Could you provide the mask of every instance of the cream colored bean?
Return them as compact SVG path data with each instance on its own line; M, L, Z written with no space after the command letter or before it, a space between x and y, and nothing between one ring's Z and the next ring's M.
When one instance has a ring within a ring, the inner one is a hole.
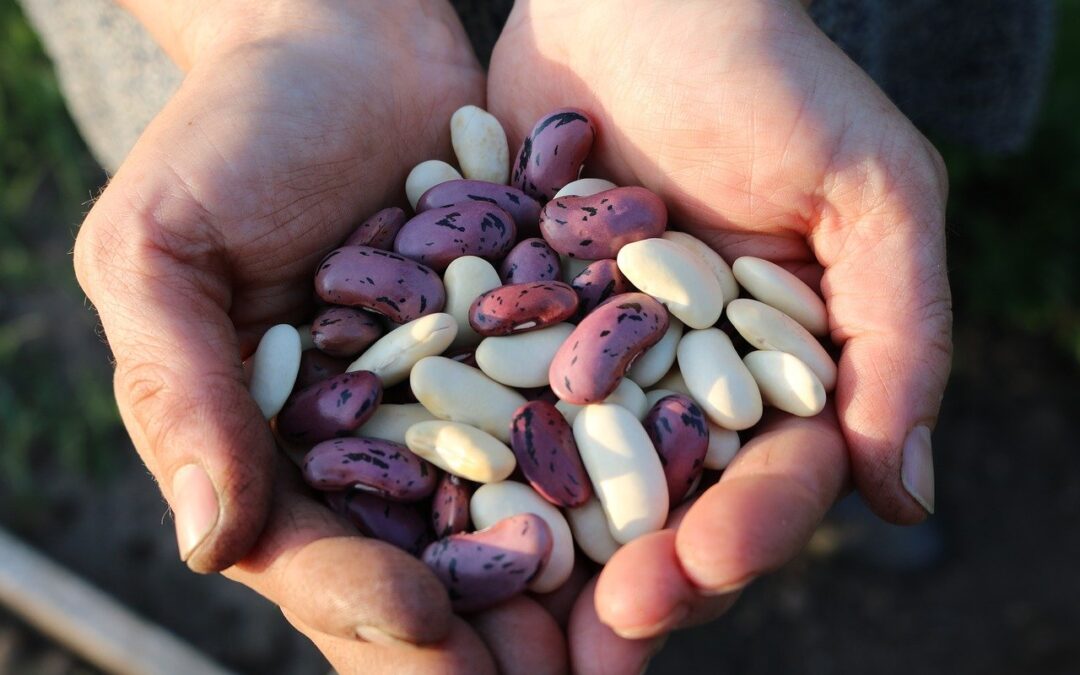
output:
M639 420L643 419L648 411L645 393L631 380L623 377L615 391L601 402L619 405L628 410ZM563 415L572 426L577 416L584 407L559 400L556 404L556 407Z
M630 243L621 248L617 256L618 267L628 281L643 292L649 294L666 306L670 313L691 328L706 328L716 323L720 316L724 305L723 292L719 281L706 264L699 256L677 244L661 238L653 238Z
M475 347L483 338L472 329L468 319L470 307L478 296L502 285L498 272L492 264L486 260L475 256L463 256L452 261L444 272L443 279L446 292L445 311L453 316L458 326L457 334L452 344L453 348Z
M581 178L567 184L556 193L553 199L569 196L589 196L615 188L616 184L606 180L597 178Z
M665 389L684 394L692 397L689 389L677 365L675 366L659 381L655 384L654 388L659 389Z
M485 110L473 105L466 105L459 109L452 115L450 124L451 140L462 173L466 179L481 180L505 185L509 178L509 150L505 132L497 119Z
M757 349L787 352L797 357L811 369L821 382L826 392L830 391L835 387L837 372L836 364L817 340L796 321L782 312L757 300L740 299L728 304L728 317L738 332Z
M267 421L275 416L280 410L294 387L299 370L301 351L301 340L297 329L287 324L279 324L270 328L262 337L250 361L250 377L248 385L251 394Z
M660 341L637 358L628 371L626 376L643 388L653 386L663 378L670 370L676 359L677 345L683 334L684 326L678 319L670 316L668 329Z
M509 442L512 414L527 401L515 391L490 379L479 370L441 356L423 358L414 367L410 376L410 385L418 401L437 417L475 426L491 434L504 443Z
M588 558L600 564L606 564L614 553L620 548L621 544L612 536L607 517L599 500L594 495L586 503L578 507L563 509L575 541Z
M466 424L443 420L418 422L407 430L405 438L406 444L412 452L444 470L465 479L483 483L501 481L508 477L516 466L516 459L511 449L490 434Z
M442 353L451 344L457 331L457 323L452 315L445 313L435 313L421 317L392 330L374 343L347 368L347 372L366 370L378 376L386 388L407 380L413 366L422 358Z
M561 277L564 282L568 284L590 264L595 261L572 258L567 256L560 256L561 268Z
M424 192L438 184L451 180L462 179L461 174L452 166L440 160L427 160L417 165L410 171L405 184L406 194L411 206L415 210L417 203Z
M578 415L573 426L575 440L596 495L602 504L614 539L624 544L638 537L662 528L668 515L668 490L659 457L642 425L630 411L618 405L602 403L586 406Z
M556 352L574 329L573 324L561 323L538 330L506 336L486 337L475 350L475 358L480 369L492 379L507 386L523 388L543 387L548 385L548 370Z
M380 404L370 419L353 434L357 436L380 439L405 444L406 431L412 426L418 423L438 419L419 403L407 404L384 404Z
M742 256L733 263L732 270L736 279L748 293L756 299L790 316L815 336L824 336L828 331L828 319L825 304L816 292L795 275L776 264L766 260L750 256Z
M739 430L748 428L758 422L762 414L762 403L760 393L752 376L743 363L727 335L717 328L688 331L679 344L677 357L680 371L684 377L692 398L701 406L707 417L724 428Z
M572 534L564 516L558 509L546 501L527 485L510 481L481 485L473 495L470 504L470 514L476 529L484 529L505 518L524 513L532 513L543 519L551 530L553 541L552 550L548 561L529 585L530 590L541 593L551 592L560 587L569 577L573 567L575 554Z
M724 303L729 302L738 296L739 289L731 268L719 254L701 240L687 233L671 230L667 230L662 237L698 255L712 271L718 280L723 291Z
M755 379L766 403L783 411L801 417L810 417L816 415L825 407L826 395L822 383L806 364L791 354L777 351L754 351L744 357L743 361Z
M715 470L721 470L727 467L741 448L741 441L737 432L722 427L709 420L708 424L709 432L709 442L703 464L706 469Z

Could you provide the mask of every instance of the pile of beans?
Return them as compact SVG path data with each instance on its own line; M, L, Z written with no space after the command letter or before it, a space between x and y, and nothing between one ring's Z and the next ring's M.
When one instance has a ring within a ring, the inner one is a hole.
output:
M451 138L464 177L443 161L422 162L409 174L405 190L416 215L392 206L371 216L318 264L313 287L323 304L309 326L278 325L268 330L248 364L251 393L310 486L324 493L327 504L363 532L421 557L445 584L456 611L484 609L523 591L551 592L567 580L578 554L603 565L621 545L664 527L670 511L691 497L729 463L740 447L739 432L753 428L766 404L798 416L820 413L836 378L836 364L818 340L828 330L824 304L815 292L791 273L765 260L743 256L730 265L698 238L668 228L667 208L652 191L579 177L597 132L585 111L560 109L539 120L510 166L505 133L493 115L471 105L454 113Z

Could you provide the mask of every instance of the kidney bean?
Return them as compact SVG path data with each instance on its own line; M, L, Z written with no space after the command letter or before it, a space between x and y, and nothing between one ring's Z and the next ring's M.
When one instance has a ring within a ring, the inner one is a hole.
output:
M406 213L399 207L390 207L379 211L361 223L345 241L343 246L357 245L368 246L385 250L392 250L395 236L408 219Z
M371 417L382 398L382 384L375 375L365 370L341 374L297 392L288 399L277 417L277 427L284 439L298 443L315 443L336 437L344 436L358 428Z
M703 411L687 396L673 393L657 402L643 420L643 425L659 456L664 472L668 488L669 504L674 507L687 496L703 470L703 463L709 444L709 431Z
M561 400L580 405L599 402L612 393L633 360L663 337L669 321L666 309L654 299L642 293L628 293L613 297L582 320L557 353L548 372L552 389Z
M353 488L372 493L393 501L414 502L429 496L435 489L438 473L429 463L418 457L403 445L386 440L350 437L327 440L314 446L306 455L302 469L305 481L314 488L321 490L337 490Z
M311 334L316 348L331 356L341 358L352 358L366 349L382 335L383 329L380 323L374 316L354 308L333 306L324 308L316 315L312 323Z
M511 447L527 480L538 493L551 503L563 507L581 506L593 493L575 442L572 429L562 414L553 404L543 401L532 401L519 408L514 415L511 428Z
M521 241L513 247L504 259L499 270L503 284L512 284L539 281L557 280L560 275L560 261L558 256L542 238L529 238Z
M578 314L584 316L591 312L599 305L612 296L630 292L634 289L619 269L615 259L602 259L591 263L570 281L570 285L577 292L580 302Z
M352 490L344 492L327 493L326 498L332 509L347 519L364 535L380 540L402 549L417 557L431 541L426 520L415 505L390 501L371 494Z
M329 303L353 307L361 307L386 316L395 323L406 323L422 316L441 311L445 302L445 289L437 274L430 268L396 254L367 246L347 246L333 250L320 262L315 279L316 292L321 299Z
M511 215L519 233L533 233L537 232L540 209L540 204L534 199L515 187L477 180L451 180L436 185L423 194L417 204L417 214L431 209L452 206L472 201L495 205Z
M473 533L452 535L431 544L425 549L422 558L447 588L454 611L461 612L477 611L493 606L522 592L548 558L552 548L552 535L545 521L535 514L527 513L503 519L486 529Z
M477 256L489 260L497 260L505 256L512 246L516 236L514 221L507 212L491 204L479 202L466 202L452 206L428 210L415 216L402 227L395 240L394 249L397 253L441 272L456 258L467 255Z
M344 373L350 363L348 359L336 359L314 348L305 350L301 353L299 370L293 392L297 392L334 376Z
M511 183L541 202L549 200L564 186L577 178L596 137L595 126L583 110L572 108L565 108L553 112L542 118L525 138L514 162Z
M665 231L667 224L667 210L662 200L648 189L640 187L620 187L588 196L562 197L549 202L542 211L540 217L540 229L543 237L558 253L575 258L590 260L614 258L623 245L636 241L658 237Z
M437 539L466 531L470 525L469 503L472 495L475 490L475 484L452 474L444 473L440 479L432 499L431 521Z
M561 322L572 316L578 308L578 296L568 284L555 281L516 284L498 287L479 296L470 308L469 323L477 333L486 336L506 335L538 329Z

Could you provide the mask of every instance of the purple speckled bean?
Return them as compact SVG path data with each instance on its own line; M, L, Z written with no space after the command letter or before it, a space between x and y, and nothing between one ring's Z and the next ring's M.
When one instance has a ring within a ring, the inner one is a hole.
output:
M421 557L447 588L453 609L458 612L473 612L493 606L522 592L549 558L553 542L550 529L542 518L534 514L526 513L503 519L486 529L477 532L451 535L429 545Z
M477 256L492 261L500 260L510 250L516 237L516 227L512 218L506 211L489 203L469 201L452 206L432 209L418 214L408 221L400 230L394 242L395 252L441 272L456 258L467 255Z
M571 280L570 284L578 294L580 301L578 316L584 316L590 313L603 302L613 296L634 291L633 287L618 268L616 261L612 259L602 259L590 264Z
M441 311L445 303L445 289L439 276L432 269L396 254L367 246L347 246L333 250L320 262L315 278L315 288L319 297L328 303L354 307L361 307L386 316L396 323L403 324L425 315Z
M558 350L549 369L549 379L552 389L561 400L579 405L599 402L612 393L634 359L661 339L669 324L667 309L649 295L635 292L612 297L582 320Z
M552 199L562 187L578 178L596 136L595 126L584 111L573 108L565 108L550 113L542 118L525 138L514 162L511 184L542 202Z
M628 243L661 236L667 226L667 210L662 200L648 189L640 187L619 187L589 196L573 196L561 197L548 203L540 213L540 229L544 238L558 253L574 258L589 260L615 258L619 250Z
M328 439L347 435L358 428L372 416L382 399L382 386L378 377L369 371L357 371L338 375L292 394L277 415L277 428L282 437L294 443L317 443Z
M500 266L499 273L504 284L512 284L539 281L558 280L560 272L560 261L558 256L542 238L529 238L521 241L511 249Z
M433 526L436 538L441 538L466 531L471 526L469 504L472 494L475 490L475 484L452 474L445 473L440 479L432 499L431 521Z
M327 493L326 500L332 509L347 519L362 533L366 536L380 540L402 549L417 557L431 541L426 520L420 510L414 504L404 504L383 499L373 494L350 490L351 491Z
M392 250L395 236L408 219L406 214L401 208L391 207L379 211L360 224L343 244L343 246L357 245L368 246L385 250Z
M536 492L551 503L561 507L571 507L583 505L592 494L591 484L582 462L574 437L573 431L563 415L553 404L543 401L532 401L518 408L511 419L511 446L524 475Z
M438 477L438 471L426 461L414 454L404 445L380 439L349 437L324 441L311 449L305 457L302 469L305 481L317 490L339 490L351 488L373 493L389 500L403 502L418 501L428 496L434 491Z
M506 335L538 329L564 321L576 312L578 305L578 296L568 284L555 281L533 282L498 287L479 296L470 307L469 323L476 332L485 336Z
M659 456L667 482L670 505L675 506L683 501L703 469L703 461L708 448L709 432L703 411L686 395L674 394L659 400L643 419L643 425Z
M378 339L383 333L382 325L374 316L356 308L331 306L322 309L313 319L311 333L315 346L323 352L331 356L341 358L354 358Z
M297 392L334 376L344 373L351 361L347 359L338 359L330 356L316 349L307 349L302 352L297 379L293 391Z
M515 187L485 181L462 179L442 182L427 190L420 198L415 211L420 213L430 209L451 206L470 201L485 202L499 207L511 215L520 234L526 233L533 234L537 233L540 204L534 199Z

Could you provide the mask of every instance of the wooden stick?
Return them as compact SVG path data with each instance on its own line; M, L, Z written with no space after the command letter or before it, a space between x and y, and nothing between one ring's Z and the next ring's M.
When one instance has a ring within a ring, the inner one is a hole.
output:
M228 675L227 671L168 631L143 619L107 595L0 529L0 603L8 606L28 622L105 671L123 674L202 675Z

